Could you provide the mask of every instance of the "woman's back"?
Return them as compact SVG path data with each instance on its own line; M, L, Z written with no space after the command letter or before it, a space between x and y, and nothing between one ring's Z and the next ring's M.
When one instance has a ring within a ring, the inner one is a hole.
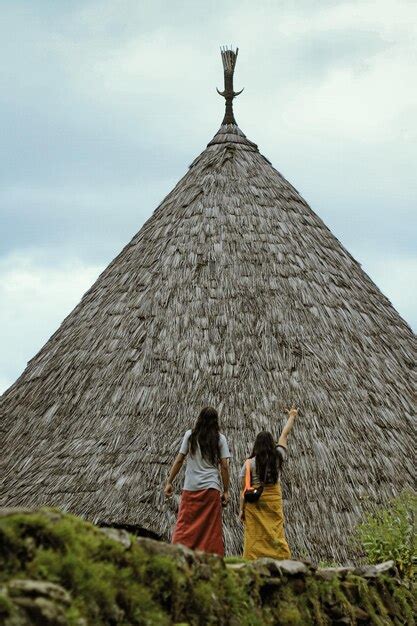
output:
M184 490L195 491L202 489L214 488L221 492L221 484L218 466L203 457L200 446L196 445L194 453L190 451L190 438L193 430L189 429L185 434L180 450L181 454L188 455L186 465ZM228 458L230 455L226 437L220 433L219 436L219 459Z
M281 469L282 464L286 459L287 453L285 447L277 445L276 448L276 459L271 459L265 470L265 464L259 473L258 469L259 465L263 466L257 460L256 456L249 459L250 463L251 477L251 485L258 485L262 482L266 485L274 484L280 481ZM246 465L242 469L240 474L241 478L245 475ZM272 470L271 464L276 463L276 472ZM275 473L277 477L275 481ZM258 474L261 473L261 476Z

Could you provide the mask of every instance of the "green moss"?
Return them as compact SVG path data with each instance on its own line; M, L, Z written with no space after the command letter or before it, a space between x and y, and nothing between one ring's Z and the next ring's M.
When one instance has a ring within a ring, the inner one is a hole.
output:
M7 517L1 520L0 530L2 538L0 553L0 575L4 581L13 576L47 580L61 585L70 592L74 603L68 610L69 622L75 624L81 615L87 618L89 623L97 625L112 623L151 624L169 623L160 604L160 594L150 592L141 575L146 559L138 547L127 553L123 546L109 539L98 529L73 516L63 516L52 511L45 511L30 515L19 515ZM159 567L158 575L162 574Z
M407 626L414 626L416 622L415 618L417 615L417 590L415 589L411 592L404 587L396 587L393 592L393 597L397 604L401 614L405 618L403 622L409 625Z
M213 608L213 603L215 606L219 603L216 595L213 591L212 585L207 581L198 581L194 587L194 603L195 611L199 618L199 623L202 623L205 616L207 617L207 625L215 623L217 617Z
M280 605L277 623L283 626L305 626L305 621L297 606L291 603L286 602L282 602Z
M297 593L292 587L290 582L284 583L275 589L270 590L264 600L271 608L273 616L273 624L286 625L293 626L313 624L313 619L310 610L307 593Z
M72 604L71 606L66 612L65 616L67 620L68 626L79 626L82 621L82 614L75 604Z
M372 604L375 608L379 615L386 620L388 616L388 611L378 591L374 586L370 586L369 590L369 594Z
M306 594L307 602L310 604L312 617L314 622L318 626L326 626L328 622L322 611L320 599L320 587L315 579L308 580Z
M255 626L263 624L262 616L258 608L259 604L259 595L256 583L253 579L246 576L242 576L239 572L231 572L221 569L217 575L216 579L213 581L216 588L221 589L222 599L222 603L226 610L231 615L241 615L241 626Z
M357 586L362 607L365 609L372 621L371 623L377 626L386 626L387 622L385 618L387 613L383 604L383 614L381 614L380 607L381 609L380 603L376 601L376 592L374 588L364 580L357 577Z
M5 618L11 615L13 611L13 605L9 598L7 597L2 593L0 593L0 617L4 619Z
M345 615L351 619L353 624L355 620L355 615L354 608L348 598L345 591L344 587L339 579L335 578L333 582L333 587L334 595L339 604L342 608Z
M29 515L14 515L0 519L0 580L5 591L0 597L0 615L6 617L14 607L7 595L7 582L14 577L51 581L64 587L71 595L71 604L67 609L68 626L77 626L82 618L88 626L166 626L170 624L262 626L277 624L288 626L310 625L326 626L341 618L353 624L363 607L373 624L402 623L413 624L413 593L389 577L371 583L353 575L345 579L322 580L313 576L275 579L271 580L249 562L243 568L228 568L227 564L245 562L238 558L228 558L225 563L219 559L198 557L190 561L163 545L139 543L133 538L129 549L110 539L96 527L72 516L49 510L43 510Z
M251 562L239 556L228 556L224 558L224 562L227 564L238 564L243 563L243 564Z

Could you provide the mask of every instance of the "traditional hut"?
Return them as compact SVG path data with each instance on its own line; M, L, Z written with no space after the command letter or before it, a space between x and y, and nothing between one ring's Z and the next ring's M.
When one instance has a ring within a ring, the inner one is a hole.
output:
M411 330L357 263L293 187L259 151L237 126L233 113L233 72L238 51L223 50L226 110L221 128L134 238L111 263L0 401L1 429L0 505L54 505L103 523L134 526L168 539L175 515L175 502L165 502L161 490L182 435L204 404L211 403L220 410L223 429L231 443L234 502L225 515L225 537L229 553L241 549L241 530L237 517L237 472L259 429L277 431L282 424L284 405L295 401L302 409L292 438L284 492L288 536L296 554L343 561L353 557L348 533L363 513L414 482L415 410L413 385L415 338Z

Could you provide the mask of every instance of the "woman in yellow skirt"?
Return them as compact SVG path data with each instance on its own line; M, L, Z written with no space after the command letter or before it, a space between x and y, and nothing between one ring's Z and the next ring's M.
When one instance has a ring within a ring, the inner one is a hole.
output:
M269 557L277 559L287 559L292 557L285 537L281 487L280 482L280 472L282 465L286 458L287 439L299 411L293 406L288 410L288 420L276 444L271 432L263 431L258 434L255 441L251 457L245 463L240 473L242 484L240 507L240 517L244 525L244 548L243 557L251 560L263 557ZM245 501L245 489L256 490L260 487L264 487L258 501Z

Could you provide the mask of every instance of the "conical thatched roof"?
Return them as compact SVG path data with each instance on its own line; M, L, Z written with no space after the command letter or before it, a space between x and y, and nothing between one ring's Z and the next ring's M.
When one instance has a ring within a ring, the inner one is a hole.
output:
M294 400L302 410L290 443L290 458L283 478L288 538L296 554L344 560L352 556L348 533L363 512L413 483L415 433L413 383L415 339L411 330L360 267L298 193L245 136L236 124L224 124L140 231L108 267L0 401L1 431L1 505L56 505L100 522L135 525L167 538L175 517L175 502L164 502L162 487L181 438L205 402L219 407L223 430L231 443L234 503L225 516L225 534L229 551L239 551L242 531L237 520L237 472L260 428L277 432L283 423L283 406Z

